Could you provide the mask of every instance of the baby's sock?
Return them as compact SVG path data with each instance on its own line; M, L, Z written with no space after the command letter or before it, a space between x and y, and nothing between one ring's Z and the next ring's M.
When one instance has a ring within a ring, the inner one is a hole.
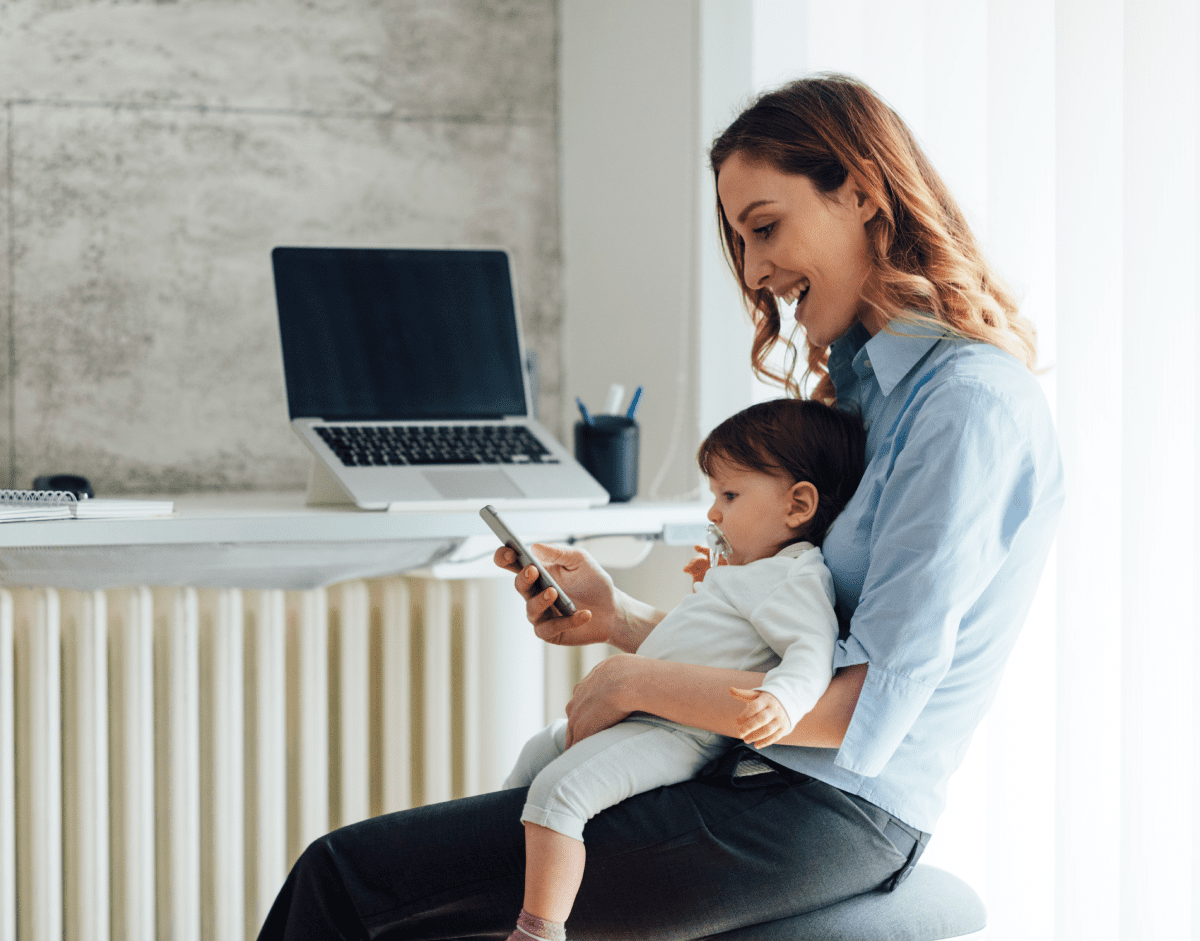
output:
M516 929L507 941L562 941L566 941L565 924L561 922L555 922L539 918L522 909L517 922Z

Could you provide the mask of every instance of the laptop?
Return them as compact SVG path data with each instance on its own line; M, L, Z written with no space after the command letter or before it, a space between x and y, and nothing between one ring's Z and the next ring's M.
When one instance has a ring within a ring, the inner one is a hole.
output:
M508 254L498 249L392 249L276 247L272 255L287 401L292 428L315 456L308 491L309 505L350 504L373 510L476 510L487 503L499 508L581 508L608 503L608 494L534 418Z

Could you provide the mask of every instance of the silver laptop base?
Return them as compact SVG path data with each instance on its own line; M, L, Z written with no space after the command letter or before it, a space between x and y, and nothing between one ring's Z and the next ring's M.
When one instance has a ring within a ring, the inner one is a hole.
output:
M320 459L314 458L311 463L306 493L306 504L310 506L357 506L352 496L341 485L337 478Z

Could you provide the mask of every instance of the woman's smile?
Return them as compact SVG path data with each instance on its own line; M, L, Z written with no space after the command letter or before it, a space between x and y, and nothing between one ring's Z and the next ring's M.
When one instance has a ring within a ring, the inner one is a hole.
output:
M782 293L776 295L777 300L789 306L797 305L797 310L799 305L807 295L810 288L810 282L806 279L803 279Z

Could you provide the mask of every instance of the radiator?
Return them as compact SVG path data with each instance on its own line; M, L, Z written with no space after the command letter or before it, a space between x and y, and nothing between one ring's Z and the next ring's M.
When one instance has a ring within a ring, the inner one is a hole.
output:
M496 788L524 738L561 709L575 681L604 651L543 648L520 621L520 598L502 581L391 578L302 591L171 588L80 592L46 588L0 590L0 941L108 940L235 941L254 937L292 862L312 839L336 827L377 814Z

